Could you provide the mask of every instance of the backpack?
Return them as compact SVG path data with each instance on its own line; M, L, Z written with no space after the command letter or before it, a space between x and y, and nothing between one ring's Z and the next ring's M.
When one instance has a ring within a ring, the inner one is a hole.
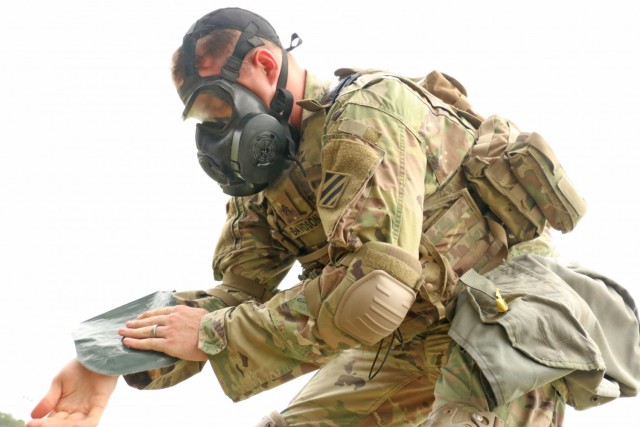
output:
M571 231L586 212L586 204L569 179L550 146L541 135L534 132L522 132L511 120L495 115L484 118L473 110L468 100L465 88L454 78L438 71L433 71L423 78L417 79L396 76L415 90L428 93L451 106L456 114L468 122L476 131L476 141L462 166L463 172L473 191L474 200L481 206L485 206L498 217L507 232L508 246L535 238L541 234L547 225L564 233ZM334 101L341 90L363 74L375 72L371 70L340 69L335 73L341 78L329 101Z
M464 174L479 198L503 223L510 236L511 243L530 240L540 235L547 224L564 233L572 231L586 212L586 204L568 177L549 144L537 133L522 132L512 121L497 115L484 119L471 109L464 87L457 80L435 70L417 84L421 87L455 108L457 112L476 128L476 141L463 165Z
M429 221L423 225L423 234L420 241L420 260L423 266L423 285L411 310L415 317L403 325L403 334L410 335L423 331L425 326L447 316L446 307L459 291L458 277L472 268L482 274L498 266L507 258L509 249L517 243L531 240L542 234L548 225L563 232L571 231L585 212L585 203L572 185L549 145L536 133L523 133L512 121L499 116L492 116L486 119L473 111L464 88L457 80L435 70L422 79L412 79L391 73L381 72L396 78L432 102L433 98L468 127L475 130L475 140L463 160L460 168L433 194L426 199ZM330 107L343 89L364 74L378 73L378 70L341 69L335 72L341 78L336 86L326 94L321 107ZM461 233L457 226L461 221L465 221L465 230Z

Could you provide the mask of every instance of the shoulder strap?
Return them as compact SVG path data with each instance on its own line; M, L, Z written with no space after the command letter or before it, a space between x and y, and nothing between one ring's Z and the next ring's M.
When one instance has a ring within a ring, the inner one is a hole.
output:
M464 117L476 130L485 119L473 110L470 103L467 98L467 92L463 85L456 79L446 74L435 70L429 73L426 77L420 78L411 78L382 70L373 69L341 68L335 71L335 75L339 77L339 81L327 94L323 100L323 104L331 106L343 90L363 75L377 73L384 73L397 78L417 92L427 96L434 96L452 108L457 116Z

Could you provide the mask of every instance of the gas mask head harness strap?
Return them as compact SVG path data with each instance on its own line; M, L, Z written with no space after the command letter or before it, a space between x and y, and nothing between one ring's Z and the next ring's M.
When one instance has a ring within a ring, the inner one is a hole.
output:
M301 39L293 33L290 48L284 49L274 29L265 19L254 13L238 8L223 8L210 13L198 20L185 35L181 49L183 65L183 83L178 89L178 93L185 106L183 118L194 116L201 120L196 129L196 142L199 162L205 172L219 184L224 192L232 196L244 196L257 193L276 180L293 160L300 166L296 158L299 140L298 132L288 122L293 106L293 96L286 88L288 69L287 52L301 44ZM263 39L271 41L282 50L282 63L275 94L269 106L250 90L237 82L244 58L253 48L265 45ZM196 48L198 40L216 30L235 29L241 33L231 54L222 67L219 75L203 77L198 74Z

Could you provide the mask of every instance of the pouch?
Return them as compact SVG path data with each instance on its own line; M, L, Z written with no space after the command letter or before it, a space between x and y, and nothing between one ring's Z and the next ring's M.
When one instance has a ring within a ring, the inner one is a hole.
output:
M520 131L511 121L498 116L492 116L483 122L478 130L478 140L464 164L465 176L479 197L503 223L511 236L510 240L521 241L528 241L541 234L545 225L545 218L542 211L536 206L536 202L522 186L512 171L509 160L505 154L516 141Z
M565 233L572 230L586 211L586 204L570 181L551 148L538 133L521 133L507 154L511 168L517 180L525 190L535 201L537 205L553 228Z

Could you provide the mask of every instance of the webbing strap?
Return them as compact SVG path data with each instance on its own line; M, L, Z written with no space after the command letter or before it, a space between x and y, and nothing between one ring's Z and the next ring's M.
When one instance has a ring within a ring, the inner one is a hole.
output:
M304 285L303 293L307 303L310 312L314 318L317 318L319 313L322 300L320 292L320 286L319 277L316 277Z
M225 290L237 291L245 293L255 298L260 301L265 301L271 298L272 294L265 286L252 280L239 276L229 272L225 272L223 280L223 283L215 287Z
M559 163L554 153L551 148L538 133L533 132L530 135L526 143L535 148L539 151L549 160L550 166L551 171L555 173Z
M223 301L226 305L230 307L239 305L242 301L223 289L230 288L224 285L218 285L216 288L210 289L205 292L209 295L215 297Z
M480 270L481 274L489 271L501 264L508 256L508 244L506 231L502 225L496 221L492 220L491 218L485 217L491 233L494 239L494 241L488 250L489 260Z
M297 259L305 270L315 262L328 261L328 243L320 248L308 254L304 255L298 255ZM323 263L326 264L326 262Z
M436 308L438 312L438 320L444 319L446 312L443 301L448 303L447 289L450 281L455 279L455 275L451 269L447 260L436 248L425 234L422 234L420 242L420 250L421 258L425 258L428 260L423 267L422 274L423 279L418 287L418 291L422 298L433 304ZM435 281L433 276L435 271L439 276Z

